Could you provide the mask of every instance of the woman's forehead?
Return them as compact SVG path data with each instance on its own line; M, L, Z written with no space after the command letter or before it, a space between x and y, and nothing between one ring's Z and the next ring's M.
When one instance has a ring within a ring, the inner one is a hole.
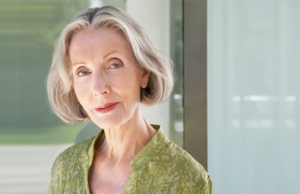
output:
M94 51L98 53L100 55L106 55L111 52L126 53L130 52L130 47L127 40L125 35L114 30L110 29L100 29L102 28L94 30L88 31L81 31L73 35L71 39L69 50L70 57L75 57L82 54L89 54L89 53Z

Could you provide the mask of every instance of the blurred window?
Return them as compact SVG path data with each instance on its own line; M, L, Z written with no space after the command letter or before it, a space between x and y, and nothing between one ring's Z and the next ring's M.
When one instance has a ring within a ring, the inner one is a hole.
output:
M291 0L277 1L267 1L241 0L235 1L224 0L220 1L208 1L208 169L214 184L214 193L231 194L264 194L268 193L277 194L284 193L295 194L300 192L299 177L300 170L298 166L300 162L299 148L300 144L299 118L300 104L299 69L300 57L299 53L300 49L300 1Z

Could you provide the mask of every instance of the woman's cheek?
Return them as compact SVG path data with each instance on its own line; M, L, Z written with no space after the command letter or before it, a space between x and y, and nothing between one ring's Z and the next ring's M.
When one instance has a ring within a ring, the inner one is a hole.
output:
M110 78L108 83L107 84L114 89L120 90L121 88L121 90L128 87L128 83L127 79L131 79L127 77L129 76L123 72L114 72L108 75L109 79Z
M80 102L85 98L86 98L89 93L88 94L89 85L87 80L81 79L83 80L76 80L74 84L75 92L77 97Z
M125 89L126 87L125 93L126 91L128 92L130 91L131 92L136 89L137 81L136 79L136 75L128 73L125 75L120 76L119 84L123 86L120 86Z
M136 76L137 75L129 75L131 76L127 76L127 79L123 81L124 85L123 88L126 88L126 91L125 91L127 96L130 96L131 101L139 101L140 97L140 86L139 81Z

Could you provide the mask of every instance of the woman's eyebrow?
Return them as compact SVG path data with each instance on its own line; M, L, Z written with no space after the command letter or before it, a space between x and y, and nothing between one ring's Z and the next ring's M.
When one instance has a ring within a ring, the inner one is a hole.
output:
M79 65L85 64L87 63L83 62L78 61L80 62L75 62L70 65L73 67L78 66ZM103 58L103 60L109 56L110 55L115 53L119 53L118 52L117 50L113 50L113 51L106 54Z
M86 63L84 62L74 62L76 63L72 63L71 66L73 67L78 66Z
M106 54L103 58L103 60L109 56L110 55L115 53L119 53L118 52L117 50L113 50L113 51Z

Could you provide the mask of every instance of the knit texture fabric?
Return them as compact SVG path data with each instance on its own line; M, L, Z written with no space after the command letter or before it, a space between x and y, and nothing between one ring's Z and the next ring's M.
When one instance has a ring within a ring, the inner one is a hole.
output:
M212 182L210 177L201 164L200 164L187 152L168 139L159 125L151 125L157 132L147 144L138 153L132 160L130 164L132 171L128 182L123 192L123 194L183 194L212 194ZM90 194L88 182L88 170L92 163L94 154L94 144L104 131L102 128L98 134L80 143L70 147L58 155L51 169L50 182L48 194Z

